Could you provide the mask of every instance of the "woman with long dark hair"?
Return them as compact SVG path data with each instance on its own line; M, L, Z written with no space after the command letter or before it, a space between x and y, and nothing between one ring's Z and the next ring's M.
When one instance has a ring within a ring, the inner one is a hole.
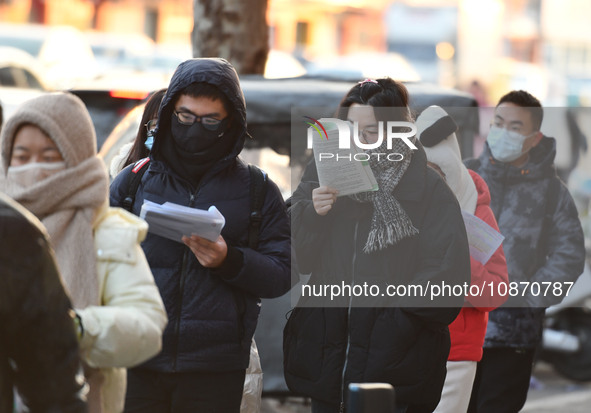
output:
M119 172L127 166L147 157L151 151L158 122L158 112L161 101L165 94L167 89L163 88L153 93L147 100L139 127L134 141L123 146L117 155L112 159L110 167L110 173L112 177L116 176Z
M292 199L292 234L298 267L302 272L311 274L309 285L316 287L342 287L340 297L317 297L303 296L291 315L284 332L285 377L290 390L312 398L312 412L318 413L343 411L347 403L347 391L349 383L388 382L396 389L396 406L398 412L430 412L437 406L446 373L446 362L450 346L448 324L455 320L464 297L413 297L411 291L428 291L431 285L455 285L470 281L470 265L467 239L459 206L453 193L435 172L427 167L426 156L418 139L410 138L417 148L413 150L403 139L392 139L390 150L386 138L377 148L365 150L380 189L341 197L332 187L320 186L315 162L309 164ZM404 85L389 78L360 82L349 91L340 104L338 116L357 126L360 141L369 145L388 135L384 127L389 121L410 122L409 95Z

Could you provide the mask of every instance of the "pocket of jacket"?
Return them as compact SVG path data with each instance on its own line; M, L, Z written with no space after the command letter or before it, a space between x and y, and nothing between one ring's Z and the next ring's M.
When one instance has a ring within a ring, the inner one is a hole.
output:
M388 309L381 314L376 321L369 340L368 356L364 379L369 382L385 382L396 385L416 383L421 377L418 367L421 362L420 358L429 357L420 350L421 333L425 330L417 319L411 318L399 309Z
M326 328L324 315L321 308L296 308L292 313L284 329L283 341L284 359L284 368L287 376L291 375L308 380L317 380L321 374L324 355L324 343Z
M241 293L235 290L232 290L232 294L235 308L237 328L237 338L239 343L241 343L244 337L245 332L244 319L246 311L246 305L245 300Z

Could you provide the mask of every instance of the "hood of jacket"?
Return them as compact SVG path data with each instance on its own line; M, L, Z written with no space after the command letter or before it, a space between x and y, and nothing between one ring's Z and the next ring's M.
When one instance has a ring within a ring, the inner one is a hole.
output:
M19 128L25 124L31 124L42 130L57 146L68 168L72 168L95 155L97 150L95 129L87 109L81 99L70 93L56 92L39 96L28 101L20 107L7 121L2 131L1 138L2 143L1 150L2 161L5 175L9 165L14 139Z
M222 158L213 169L218 171L242 151L246 137L249 136L247 132L246 111L246 104L237 73L231 64L223 58L194 58L182 62L177 68L171 79L169 86L160 106L158 115L159 123L155 138L153 152L158 157L162 141L170 127L170 121L174 108L174 102L184 88L193 83L201 82L210 84L217 87L229 100L231 104L232 118L234 123L233 130L235 142L229 154Z
M490 205L491 199L490 192L488 186L482 177L478 174L472 170L468 169L468 171L475 185L478 194L477 199L477 206Z

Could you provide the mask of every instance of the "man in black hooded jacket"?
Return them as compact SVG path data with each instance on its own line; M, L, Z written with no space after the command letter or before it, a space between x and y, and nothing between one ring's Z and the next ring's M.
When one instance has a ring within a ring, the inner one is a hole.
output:
M217 58L199 58L182 62L173 76L159 111L159 122L149 165L140 182L132 209L138 215L144 200L160 203L169 202L200 209L207 209L214 204L227 220L220 237L214 242L195 236L183 237L183 242L176 242L150 233L142 244L167 310L169 323L164 333L162 352L144 364L128 371L128 388L126 398L126 412L239 412L245 373L249 362L250 346L260 308L260 299L280 296L290 289L290 240L289 223L282 197L276 185L269 180L263 207L257 249L248 248L248 233L250 210L250 176L248 168L238 157L247 136L245 100L235 70L226 60ZM120 206L126 196L128 176L135 168L131 165L120 173L111 186L111 205Z

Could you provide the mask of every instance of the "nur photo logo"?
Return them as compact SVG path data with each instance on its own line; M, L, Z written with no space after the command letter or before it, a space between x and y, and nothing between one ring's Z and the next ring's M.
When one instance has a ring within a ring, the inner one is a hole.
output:
M403 155L398 153L368 153L364 152L381 147L385 138L387 150L392 150L394 139L400 139L412 150L418 149L410 139L418 133L415 123L403 121L379 121L375 133L375 141L362 141L363 131L360 135L358 122L352 122L334 118L322 118L318 120L308 116L303 117L311 121L304 121L308 126L307 131L307 148L315 150L317 161L331 160L367 161L373 156L384 157L392 161L399 161L403 160ZM342 150L348 150L344 154ZM353 149L351 143L355 144Z

